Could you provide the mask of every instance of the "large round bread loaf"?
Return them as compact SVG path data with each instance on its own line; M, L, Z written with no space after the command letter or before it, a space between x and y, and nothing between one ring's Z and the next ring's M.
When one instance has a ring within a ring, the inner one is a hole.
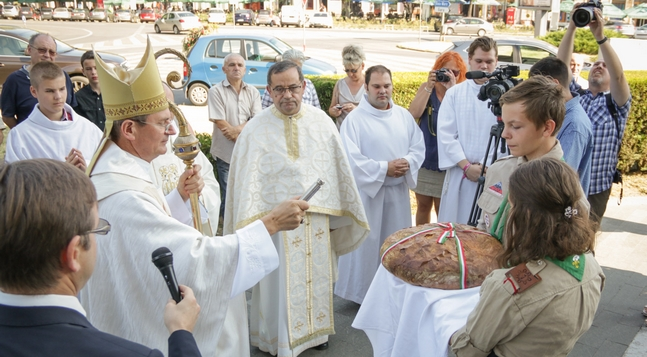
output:
M437 242L440 236L445 232L449 232L449 224L444 222L439 224L427 224L400 230L389 236L381 247L382 263L386 269L397 277L413 285L425 287L449 290L461 289L461 281L460 266L455 238L447 238L443 244ZM474 227L460 224L453 224L454 232L462 245L467 269L467 288L480 286L487 275L499 267L495 257L504 249L500 242L485 232L477 231Z

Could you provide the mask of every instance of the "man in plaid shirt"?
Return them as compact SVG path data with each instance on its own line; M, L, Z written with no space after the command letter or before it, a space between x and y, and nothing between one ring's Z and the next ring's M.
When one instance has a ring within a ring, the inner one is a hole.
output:
M308 104L320 109L321 109L320 102L314 85L309 79L305 78L306 86L303 93L302 99L302 103ZM282 55L283 60L295 62L301 69L303 66L303 64L306 60L306 56L300 51L295 49L286 50ZM268 91L266 90L262 98L262 110L274 104L272 99Z
M589 89L584 91L580 98L580 103L591 120L593 132L593 147L590 185L588 195L588 199L591 205L592 218L599 222L604 214L609 196L618 159L618 155L631 103L630 89L624 74L620 60L603 32L604 21L600 9L594 8L595 17L589 24L589 28L599 45L600 51L599 59L593 64L588 78ZM564 63L569 63L573 52L574 36L576 28L571 15L571 21L559 47L558 56ZM611 104L617 113L617 123L608 107L606 95L609 91L611 95ZM577 91L582 88L577 84L571 81L571 91ZM576 6L573 11L580 7Z

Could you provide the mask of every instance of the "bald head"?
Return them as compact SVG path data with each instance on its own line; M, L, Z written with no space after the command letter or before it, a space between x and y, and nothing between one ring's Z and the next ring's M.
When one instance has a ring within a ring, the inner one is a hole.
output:
M244 59L240 54L236 53L231 53L224 57L224 65L226 66L230 61L234 60L238 61L239 60L244 62Z

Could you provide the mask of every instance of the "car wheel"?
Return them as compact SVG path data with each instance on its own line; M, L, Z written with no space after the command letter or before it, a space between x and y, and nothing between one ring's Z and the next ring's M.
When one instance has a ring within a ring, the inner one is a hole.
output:
M486 31L484 29L480 29L477 33L478 36L481 37L485 35Z
M159 34L160 32L161 34L161 31L158 25L155 25L154 28L155 32Z
M188 92L188 98L193 105L198 106L205 106L207 103L209 88L205 84L201 83L195 83L190 86Z
M177 26L174 26L173 29L174 34L178 35L179 33L180 35L180 32Z
M73 83L73 88L74 92L76 92L85 86L89 84L89 82L87 78L81 75L71 76L72 85Z
M447 28L446 30L446 34L448 35L452 35L454 33L454 29L452 28Z

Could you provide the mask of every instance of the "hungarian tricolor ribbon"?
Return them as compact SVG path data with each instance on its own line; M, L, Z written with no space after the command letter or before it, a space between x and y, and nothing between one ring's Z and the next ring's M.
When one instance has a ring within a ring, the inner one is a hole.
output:
M454 238L456 246L459 266L460 270L460 284L462 290L468 288L467 275L468 277L468 269L465 257L464 249L462 243L456 233L455 228L453 223L448 223L446 224L440 223L437 225L443 229L443 233L439 237L437 241L438 244L444 244L448 238Z

